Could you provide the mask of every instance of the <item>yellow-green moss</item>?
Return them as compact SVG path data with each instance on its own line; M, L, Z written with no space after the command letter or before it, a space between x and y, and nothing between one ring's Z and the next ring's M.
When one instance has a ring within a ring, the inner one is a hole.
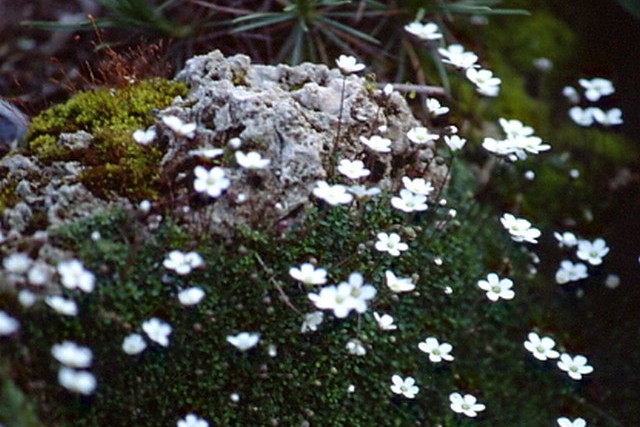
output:
M156 146L140 146L132 138L133 130L146 128L154 123L152 109L162 109L169 105L176 96L184 96L188 90L184 84L161 79L144 81L122 89L103 89L81 92L66 102L46 110L33 119L27 134L28 149L45 164L57 161L78 161L88 167L79 179L96 195L103 197L115 194L138 200L154 197L157 193L158 164L162 154ZM59 146L58 139L60 134L81 131L85 131L95 136L89 148L70 149Z
M7 208L13 207L18 201L19 197L15 192L17 184L18 183L14 181L10 181L0 185L0 212L4 211Z

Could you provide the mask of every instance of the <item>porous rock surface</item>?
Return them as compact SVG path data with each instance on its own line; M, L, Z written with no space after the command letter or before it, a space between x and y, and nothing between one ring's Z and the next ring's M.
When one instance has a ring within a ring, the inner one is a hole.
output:
M446 167L434 161L435 151L433 143L418 146L407 140L406 131L420 125L399 93L384 95L372 82L355 75L343 76L339 70L315 64L265 66L252 64L247 56L239 55L226 58L218 50L208 54L191 58L175 78L189 85L190 91L185 99L176 99L171 106L157 113L157 142L165 149L159 175L170 182L171 194L151 206L173 206L184 225L200 231L205 223L209 232L225 236L238 224L261 228L287 227L303 219L305 208L313 200L312 191L318 180L349 185L356 183L336 172L336 164L341 159L362 160L373 173L356 184L395 191L399 188L401 176L424 177L439 188L446 176ZM0 244L5 255L13 249L11 244L38 232L40 237L48 227L63 224L112 206L135 209L129 200L118 196L102 199L92 193L76 179L84 166L75 162L57 162L44 166L35 158L12 152L0 159L0 188L9 182L18 183L14 190L20 199L0 212ZM208 168L222 166L231 181L231 187L220 197L215 199L195 193L193 186L193 168L198 165ZM245 170L238 165L229 142L232 138L240 138L242 152L256 151L271 161L268 168L261 170ZM192 138L177 133L162 122L161 117L175 115L185 122L195 122L198 126ZM391 153L377 153L365 147L360 140L360 136L380 135L392 139ZM59 145L72 147L90 144L92 135L82 132L60 135ZM194 155L194 149L223 148L225 154L214 159Z

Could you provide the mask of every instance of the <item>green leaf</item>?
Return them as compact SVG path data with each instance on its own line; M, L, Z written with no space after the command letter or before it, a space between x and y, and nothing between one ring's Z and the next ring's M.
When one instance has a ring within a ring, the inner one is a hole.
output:
M325 23L330 26L334 27L356 37L369 42L373 44L380 45L380 43L377 39L366 34L351 27L329 18L321 16L318 16L318 20Z

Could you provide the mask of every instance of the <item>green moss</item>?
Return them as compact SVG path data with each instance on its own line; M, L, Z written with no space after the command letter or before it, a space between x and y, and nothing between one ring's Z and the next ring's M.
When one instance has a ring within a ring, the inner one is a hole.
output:
M0 184L0 212L4 211L4 209L10 208L14 206L21 198L16 194L16 187L18 183L12 180L7 181L7 182Z
M59 161L78 161L87 167L79 179L93 192L100 197L108 197L114 194L128 197L133 200L155 199L158 189L158 165L163 152L156 146L141 146L134 141L131 135L137 129L144 129L154 123L152 110L167 107L175 97L187 94L184 84L157 79L145 81L119 90L103 89L78 93L66 103L54 106L33 119L27 135L29 149L44 163ZM95 137L88 148L71 149L60 146L57 139L61 133L77 132L81 130L88 132Z

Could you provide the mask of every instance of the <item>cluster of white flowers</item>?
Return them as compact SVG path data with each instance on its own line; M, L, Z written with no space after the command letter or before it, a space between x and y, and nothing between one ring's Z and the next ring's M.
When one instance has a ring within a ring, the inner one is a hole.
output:
M593 266L597 266L601 265L605 256L609 253L610 249L603 238L598 238L592 241L580 239L570 232L559 233L557 231L554 235L558 242L560 248L576 248L576 258L587 263L579 262L574 263L570 260L565 259L560 262L560 266L556 272L555 279L558 284L564 284L584 279L588 277L588 269L587 264Z
M180 275L187 275L194 269L203 265L202 257L196 252L192 252L184 253L178 250L174 250L169 253L167 258L163 262L164 267L175 272Z
M592 106L582 107L575 105L568 110L569 117L580 126L587 127L592 126L595 122L607 127L623 124L622 111L618 108L613 108L605 111L598 107ZM584 90L584 95L588 102L597 102L603 97L613 94L615 90L611 81L604 78L597 77L592 79L579 79L578 83ZM580 97L575 88L568 86L563 89L563 93L571 103L576 104L580 103Z
M95 276L89 271L84 268L83 264L78 260L74 259L72 260L60 262L57 267L57 270L61 278L61 282L64 287L68 289L79 289L86 293L89 293L93 291L95 283Z
M525 349L531 353L537 360L544 361L552 359L560 359L557 363L557 367L568 374L571 379L576 380L582 379L582 376L593 372L594 368L588 364L587 358L582 355L571 356L567 353L560 353L554 349L556 343L551 337L540 337L536 332L529 332L528 339L524 343Z
M526 126L518 120L508 120L500 117L499 122L506 136L505 139L499 140L489 137L485 138L482 145L485 149L495 155L507 158L512 161L527 159L527 153L532 154L538 154L542 151L548 151L551 147L547 144L543 144L542 139L533 135L534 131L532 127Z
M80 370L91 367L93 356L92 352L89 348L80 346L73 342L69 341L65 341L59 344L55 344L51 349L51 353L54 358L63 365L58 372L58 380L61 385L72 392L87 395L92 394L98 384L95 377L92 373Z

